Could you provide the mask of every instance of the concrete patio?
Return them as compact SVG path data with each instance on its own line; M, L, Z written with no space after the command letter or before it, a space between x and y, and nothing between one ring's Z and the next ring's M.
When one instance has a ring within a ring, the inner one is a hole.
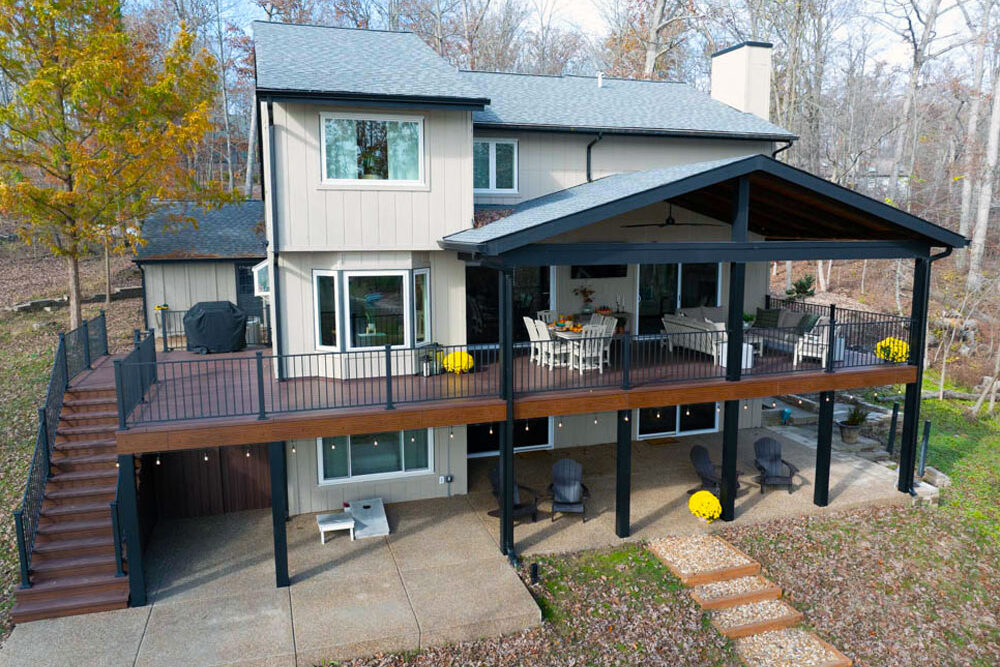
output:
M325 546L320 544L313 514L293 517L288 526L290 589L274 588L270 511L264 510L159 523L146 556L150 605L139 608L18 625L0 654L0 665L84 664L89 665L307 665L381 651L399 651L517 631L540 623L540 611L513 569L498 552L499 522L487 513L496 507L486 476L496 459L469 461L470 494L463 496L389 505L390 536L351 542L346 533L333 533ZM737 499L737 524L872 505L907 504L911 498L895 490L895 473L882 466L850 455L833 452L829 508L818 508L811 502L815 449L766 429L741 431L739 465L745 490ZM517 546L524 555L600 548L621 543L614 535L614 446L607 445L518 454L516 461L517 482L545 493L553 462L567 455L581 462L591 494L585 524L577 515L550 519L548 501L541 501L539 522L519 521L514 529ZM703 532L723 524L705 525L687 513L687 491L698 483L687 457L692 444L705 444L715 461L720 460L720 434L639 442L633 444L632 541L670 534ZM752 441L764 435L777 435L784 443L784 456L803 470L795 491L774 490L762 495L752 481Z

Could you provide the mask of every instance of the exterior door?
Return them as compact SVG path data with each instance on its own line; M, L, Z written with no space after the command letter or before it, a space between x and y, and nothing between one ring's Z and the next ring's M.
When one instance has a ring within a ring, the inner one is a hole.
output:
M237 264L235 269L236 271L236 295L237 301L236 305L246 313L248 317L262 317L263 310L261 298L254 295L254 278L252 270L254 264Z

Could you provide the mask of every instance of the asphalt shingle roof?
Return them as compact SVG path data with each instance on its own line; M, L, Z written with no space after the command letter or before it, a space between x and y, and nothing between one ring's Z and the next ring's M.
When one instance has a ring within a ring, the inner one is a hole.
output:
M484 125L544 126L569 128L672 132L678 134L711 134L760 137L781 140L795 138L788 131L755 115L736 110L686 83L603 78L603 85L598 88L596 76L549 76L463 71L462 75L491 99L486 110L473 112L474 123Z
M257 200L225 205L207 212L194 206L172 205L161 210L159 214L148 219L143 224L142 234L147 243L136 252L136 262L173 260L180 261L198 259L263 259L266 255L266 243L263 234L265 215L264 202ZM191 218L197 221L197 229L183 220Z
M467 101L471 104L483 104L488 101L474 83L464 77L413 33L273 23L258 21L253 23L258 88L272 91L423 98L446 98Z
M466 244L476 244L485 243L581 212L692 176L754 156L739 156L730 158L663 168L654 170L614 174L594 181L551 193L516 205L509 215L481 227L464 230L445 237L445 241Z

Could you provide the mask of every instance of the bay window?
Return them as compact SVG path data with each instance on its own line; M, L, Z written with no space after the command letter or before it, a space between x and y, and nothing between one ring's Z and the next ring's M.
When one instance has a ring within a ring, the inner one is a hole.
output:
M357 479L388 478L430 472L433 456L433 439L431 431L422 429L319 438L317 440L319 484L337 483Z
M321 118L321 155L323 181L330 183L346 183L364 181L387 182L406 185L423 184L423 119L418 117L328 113L322 113Z
M516 140L510 139L475 139L473 143L474 191L486 193L513 193L517 191L517 175L518 145Z
M345 272L348 318L347 327L348 347L353 349L362 348L405 345L408 339L410 303L410 293L407 271L388 271L384 272Z

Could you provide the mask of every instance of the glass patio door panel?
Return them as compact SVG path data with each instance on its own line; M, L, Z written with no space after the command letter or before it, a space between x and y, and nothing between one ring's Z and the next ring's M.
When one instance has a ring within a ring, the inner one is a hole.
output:
M551 447L550 437L549 418L542 418L523 420L514 420L514 451L520 451ZM495 455L499 454L499 423L487 424L471 424L467 426L467 457L477 457Z
M638 292L638 334L656 334L660 332L661 328L660 318L662 314L675 312L678 298L678 264L664 264L650 265L639 265Z
M639 410L638 433L640 437L647 436L673 434L677 432L677 406L667 406L659 408L647 408Z
M681 285L680 308L689 308L702 306L715 307L719 305L720 267L719 263L693 263L681 265Z
M496 270L482 267L467 266L466 270L467 340L468 344L495 344L499 342L499 316L498 278ZM538 311L550 308L551 296L550 267L521 267L514 271L513 320L514 341L521 342L529 340L522 320L523 316L536 317Z

